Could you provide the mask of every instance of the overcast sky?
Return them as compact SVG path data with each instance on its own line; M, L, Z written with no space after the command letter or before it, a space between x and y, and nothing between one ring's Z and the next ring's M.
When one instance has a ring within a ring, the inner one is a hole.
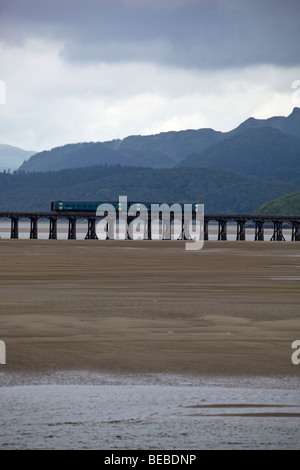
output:
M294 106L300 106L300 0L43 0L0 0L0 143L38 151L73 142L102 141L125 137L134 134L150 134L172 130L195 129L207 127L223 131L231 130L249 117L263 118L290 114Z

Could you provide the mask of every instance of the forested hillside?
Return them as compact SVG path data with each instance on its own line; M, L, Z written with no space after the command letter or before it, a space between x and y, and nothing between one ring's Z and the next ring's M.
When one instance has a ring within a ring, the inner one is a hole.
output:
M105 201L118 200L119 195L126 195L129 200L139 202L192 202L205 203L205 212L216 213L250 213L267 201L297 190L297 186L291 183L279 182L260 182L239 176L231 172L197 168L155 169L124 167L118 165L113 167L107 166L100 166L53 172L31 173L0 174L0 210L50 210L50 200L66 200Z

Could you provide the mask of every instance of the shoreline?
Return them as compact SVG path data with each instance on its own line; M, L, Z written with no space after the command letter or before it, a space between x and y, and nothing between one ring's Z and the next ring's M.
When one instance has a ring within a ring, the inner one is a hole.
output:
M177 374L160 372L152 373L145 373L119 372L113 371L107 372L86 370L58 370L52 371L48 369L33 372L27 371L20 372L12 371L4 373L0 372L0 391L5 388L24 387L46 387L50 386L69 387L96 387L113 386L117 387L130 386L128 387L140 386L177 387L200 388L212 387L213 388L258 390L283 390L295 391L299 390L300 378L295 376L266 376L262 375L254 376L246 374L235 375L189 374L182 372ZM223 405L223 406L236 407L236 403ZM251 402L245 402L241 407L247 404L251 405ZM214 404L208 405L213 408Z
M0 244L1 269L0 276L0 339L6 342L7 360L5 365L0 365L0 386L12 377L43 378L55 374L73 374L81 370L88 374L105 374L125 377L134 376L159 375L193 377L197 380L253 380L257 378L292 381L300 379L300 367L291 363L291 343L300 337L299 303L300 262L297 242L256 242L206 241L201 251L185 251L183 241L140 241L50 240L1 240Z

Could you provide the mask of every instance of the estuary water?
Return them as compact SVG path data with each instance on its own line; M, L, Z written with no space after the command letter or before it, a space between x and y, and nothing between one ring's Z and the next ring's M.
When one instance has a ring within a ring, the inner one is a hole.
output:
M31 378L30 384L25 376L0 376L1 425L0 430L0 449L100 449L104 450L133 449L153 450L168 449L192 450L213 449L300 449L300 408L299 379L269 379L263 378L251 379L219 379L191 378L161 375L135 376L123 376L66 372L54 374L48 377Z

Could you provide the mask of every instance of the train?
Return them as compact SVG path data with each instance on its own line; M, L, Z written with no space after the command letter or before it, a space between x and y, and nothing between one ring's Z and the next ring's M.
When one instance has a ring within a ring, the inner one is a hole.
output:
M99 202L83 201L64 201L58 200L60 201L52 201L51 204L51 211L54 212L96 212L99 205L103 203ZM111 203L116 209L120 206L118 202L113 202Z
M93 212L95 213L100 205L112 205L115 209L117 211L121 209L121 203L122 205L122 209L128 209L131 205L137 204L137 211L139 208L142 205L146 207L147 211L151 211L153 204L157 204L159 203L139 202L141 203L127 202L124 208L124 202L112 202L90 201L60 201L51 201L51 212ZM194 203L193 204L183 203L178 204L183 212L186 205L192 206L192 212L197 212L198 204ZM175 203L165 203L170 207Z

